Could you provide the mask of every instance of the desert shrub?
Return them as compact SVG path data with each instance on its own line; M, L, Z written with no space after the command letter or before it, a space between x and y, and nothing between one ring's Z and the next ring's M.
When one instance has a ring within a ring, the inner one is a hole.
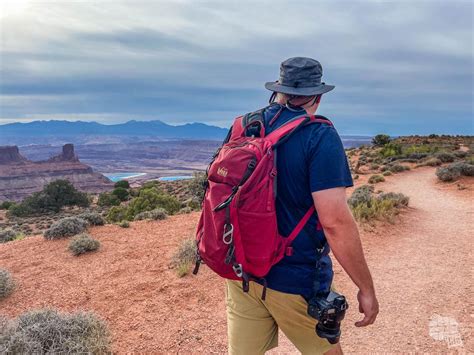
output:
M84 232L86 230L88 223L83 219L75 217L66 217L51 225L51 227L46 230L44 234L45 239L50 240L63 238L73 236L80 233Z
M193 212L193 208L192 208L188 206L181 208L179 212L181 214L187 214Z
M401 193L396 193L391 192L387 193L384 193L380 194L377 198L381 200L388 200L392 201L395 207L397 207L408 206L409 202L409 197Z
M138 213L134 218L134 220L144 220L148 219L153 220L161 220L166 219L168 215L167 214L165 209L161 208L158 208L151 211L146 211Z
M373 184L374 184L385 181L385 178L381 175L380 175L376 174L378 175L373 175L368 179L368 183Z
M112 195L116 196L120 201L124 201L128 200L129 196L129 194L128 190L122 187L117 187L112 191Z
M42 191L37 192L26 198L20 203L12 206L8 209L10 213L15 216L28 216L48 212L59 212L62 207L67 206L73 206L88 207L90 203L88 196L84 193L79 191L67 180L55 180L44 187Z
M408 205L408 197L402 194L390 193L382 194L377 197L375 197L373 193L374 189L373 186L364 185L354 190L354 191L348 202L354 216L359 221L369 221L373 219L384 219L392 222L394 216L398 213L398 209Z
M399 164L394 164L390 166L389 169L392 173L396 173L401 172L407 170L411 169L410 168L406 166Z
M8 230L4 230L0 231L0 243L4 243L15 240L16 239L22 234L12 229L6 229Z
M120 188L129 189L130 187L130 185L128 181L126 180L119 180L121 181L117 181L114 185L115 188Z
M374 191L374 187L369 185L362 185L354 190L351 196L348 200L348 204L352 207L354 207L360 204L369 203L372 197L372 195Z
M449 153L445 152L440 152L436 154L435 153L435 157L442 161L444 163L453 162L455 159L456 158L454 154Z
M448 169L457 171L461 174L459 175L470 176L474 176L474 165L468 164L464 162L455 162L457 163L450 164L448 167Z
M446 182L455 180L461 175L460 171L446 167L441 167L436 170L436 174L439 180Z
M442 164L442 161L438 158L430 158L425 162L421 165L434 166L438 166Z
M119 222L123 220L127 219L127 207L123 206L112 206L108 212L107 216L107 220L113 223Z
M207 183L207 177L206 173L202 172L194 172L193 175L193 179L190 181L189 186L190 191L192 195L198 199L198 201L202 201Z
M105 220L104 219L99 213L95 212L86 212L79 215L77 216L82 219L83 219L88 222L89 225L98 226L104 225L105 224Z
M0 205L0 210L8 210L13 204L14 206L14 202L12 201L3 201Z
M11 273L4 269L0 269L0 300L6 297L12 293L15 287L15 283ZM1 340L1 336L0 334L0 338ZM1 351L1 347L0 345L0 349ZM0 330L1 332L1 327Z
M456 151L453 153L455 156L455 157L463 159L461 158L465 158L468 154L467 152L463 151Z
M372 140L372 144L373 144L376 146L383 146L389 143L390 141L390 136L385 134L377 134Z
M69 314L62 314L55 310L44 309L30 311L21 315L15 319L3 319L0 323L0 352L7 354L91 354L95 355L111 353L110 335L104 322L91 312L80 312Z
M379 169L381 167L379 166L381 165L377 164L374 163L370 165L370 169L375 170Z
M392 142L383 146L383 147L380 151L380 155L383 157L390 157L397 156L402 154L402 147L398 144Z
M417 152L413 152L411 153L405 153L407 158L410 159L416 160L420 160L425 158L429 156L431 154L427 153Z
M353 180L355 180L359 179L359 175L357 174L353 176Z
M386 171L385 171L381 174L384 176L390 176L394 174L390 171L388 170Z
M192 197L184 202L185 207L189 207L192 210L200 210L201 208L201 200L200 200L196 197Z
M68 249L72 252L73 255L77 256L88 252L97 250L100 246L100 242L92 238L88 235L84 233L76 236L70 241Z
M129 221L125 220L124 220L120 222L119 225L120 227L125 228L129 228L130 226L130 225Z
M138 214L145 211L149 211L153 210L157 208L164 208L168 214L173 214L179 211L181 205L179 201L174 197L160 192L153 188L143 189L139 192L139 196L131 200L128 207L127 214L127 219L131 220Z
M121 205L120 204L120 200L117 196L110 193L105 192L100 194L98 200L97 204L102 207L115 206Z
M179 277L182 277L188 274L191 266L193 264L196 262L196 258L197 252L196 243L194 239L185 239L181 244L176 252L173 256L171 264L176 270Z

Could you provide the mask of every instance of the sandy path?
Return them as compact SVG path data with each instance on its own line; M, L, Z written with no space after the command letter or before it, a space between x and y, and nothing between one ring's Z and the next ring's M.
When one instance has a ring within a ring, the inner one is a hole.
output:
M346 353L402 353L415 352L423 353L474 352L474 341L472 333L474 329L473 286L473 245L474 205L472 182L470 189L458 191L456 185L438 183L432 168L421 168L390 177L382 184L377 184L377 189L404 193L410 197L410 207L395 225L380 226L374 231L362 231L361 236L369 265L374 278L380 305L380 314L375 324L367 328L356 328L353 324L360 316L357 311L356 289L336 262L335 270L338 289L348 296L351 309L343 325L342 347ZM430 318L436 314L454 319L458 322L463 346L449 347L446 341L435 341L429 334ZM275 353L295 353L294 347L282 336L281 345Z
M50 306L69 311L82 308L94 310L107 320L113 334L114 348L116 352L169 353L226 353L226 328L222 281L206 269L196 277L177 278L174 271L168 269L169 260L180 241L192 234L199 214L175 216L160 222L133 222L130 229L108 226L95 228L90 232L103 243L100 252L75 258L66 251L67 241L48 242L36 237L0 245L0 267L5 267L13 272L19 283L18 289L8 298L0 302L0 314L13 316L32 308ZM421 353L474 352L474 345L472 335L474 316L472 297L472 231L474 215L472 178L467 184L471 189L458 191L455 185L437 184L433 168L422 168L389 177L386 182L377 186L384 190L402 192L410 196L411 207L401 215L400 223L383 225L371 231L363 231L362 238L368 261L374 276L382 311L375 325L367 328L357 328L352 325L358 318L355 288L337 264L335 268L337 288L348 297L351 307L343 326L342 345L346 353ZM429 336L429 319L435 314L451 317L458 322L463 345L451 348L443 341L437 341ZM282 336L280 347L274 353L296 353L294 347Z

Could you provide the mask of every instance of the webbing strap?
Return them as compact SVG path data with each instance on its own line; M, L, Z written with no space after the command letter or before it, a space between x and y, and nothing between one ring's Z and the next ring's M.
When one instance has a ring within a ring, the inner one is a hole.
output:
M280 139L289 134L294 130L297 129L300 124L313 123L324 123L332 126L332 122L326 119L321 116L309 115L303 115L305 116L300 116L293 119L287 123L278 128L274 131L270 133L266 136L266 139L270 140L272 144L276 144Z
M286 246L288 247L292 242L298 235L300 233L315 211L315 209L314 205L312 205L305 214L299 222L291 233L286 239Z

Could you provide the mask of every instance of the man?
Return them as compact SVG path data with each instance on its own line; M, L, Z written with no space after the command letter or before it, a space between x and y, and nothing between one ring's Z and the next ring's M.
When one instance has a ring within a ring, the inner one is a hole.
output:
M365 260L356 224L346 202L345 188L353 185L350 171L342 143L336 131L330 124L308 124L277 149L277 168L278 172L276 205L279 231L284 237L290 233L311 205L315 206L317 213L313 215L296 239L292 242L293 253L283 258L265 277L268 289L265 300L261 299L262 285L251 281L249 293L243 293L241 282L227 280L227 306L229 354L261 354L277 345L279 327L303 354L342 354L340 344L332 345L325 339L318 337L315 332L316 320L307 314L307 303L316 292L329 291L333 277L332 263L328 254L330 249L358 288L359 311L364 314L364 318L354 324L359 327L366 326L373 323L378 313L378 302L376 298L372 278ZM273 92L270 105L263 112L266 135L295 117L305 114L314 115L320 103L322 95L335 87L321 82L322 68L319 62L311 58L298 57L285 60L280 67L279 81L266 83L265 87Z

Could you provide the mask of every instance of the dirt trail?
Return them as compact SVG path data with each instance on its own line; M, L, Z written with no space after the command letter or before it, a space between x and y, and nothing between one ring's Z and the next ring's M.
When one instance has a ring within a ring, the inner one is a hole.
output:
M10 297L0 303L0 314L14 316L29 309L45 305L69 311L80 308L94 310L107 320L113 333L114 348L117 352L170 353L226 353L226 330L223 282L206 269L196 277L179 278L168 267L170 258L180 241L192 234L199 214L194 214L175 216L160 222L134 222L129 229L110 226L93 228L91 234L103 243L99 252L77 258L66 252L67 241L44 241L40 236L0 245L0 266L11 270L19 281L19 287ZM421 168L386 178L387 182L375 186L386 191L402 192L409 196L411 207L402 214L399 223L383 225L362 232L362 238L368 261L374 277L382 311L375 325L367 328L357 328L352 325L360 316L357 310L356 289L336 262L335 267L337 288L347 296L351 306L343 326L342 346L346 353L425 353L474 352L474 343L472 335L474 319L472 296L472 230L474 219L473 179L463 182L469 189L458 191L456 185L437 184L433 168ZM430 318L435 315L450 317L458 322L463 346L448 348L446 341L435 341L429 334ZM272 353L297 353L282 335L279 348Z
M387 178L387 182L376 185L376 189L404 193L410 197L410 206L395 225L378 226L375 231L362 231L361 236L369 265L373 275L380 304L380 314L375 324L366 328L357 328L352 324L362 316L357 313L356 289L336 261L335 270L335 282L339 290L349 297L349 302L352 307L344 323L343 330L342 347L346 353L397 353L418 352L423 353L474 352L474 311L472 297L473 293L473 245L474 205L472 181L463 182L470 185L470 189L458 191L456 184L446 184L438 183L432 168L420 168ZM446 341L435 341L429 334L430 319L436 315L453 318L460 324L458 328L463 346L449 347ZM282 344L275 353L296 352L283 336Z

